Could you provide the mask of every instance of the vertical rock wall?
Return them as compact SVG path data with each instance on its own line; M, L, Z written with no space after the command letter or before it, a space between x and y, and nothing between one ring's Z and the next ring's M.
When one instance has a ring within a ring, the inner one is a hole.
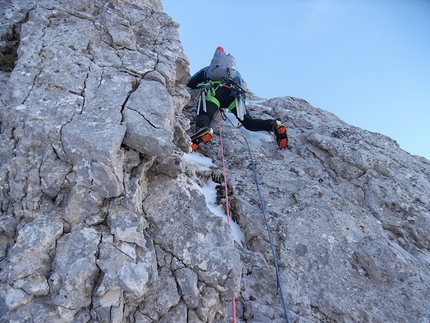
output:
M184 179L182 153L189 150L189 138L184 134L190 124L180 113L190 97L183 85L189 78L188 62L179 40L176 23L163 12L160 1L2 1L1 50L10 59L1 71L0 222L0 321L24 321L31 318L36 322L123 322L181 321L176 317L194 317L197 322L225 316L225 307L221 300L237 292L240 279L240 260L229 237L228 227L207 210L204 199L192 190Z
M244 136L249 140L279 264L279 271L291 322L430 322L430 161L403 152L393 139L348 125L330 113L315 108L303 100L289 97L247 102L251 114L263 118L275 118L285 122L290 139L289 149L279 150L270 134L252 133L221 120L227 171L230 213L245 235L243 245L234 241L232 231L224 219L212 213L202 192L210 190L220 205L225 206L218 122L213 121L214 139L191 156L208 162L202 165L183 155L190 149L187 132L196 113L184 84L189 78L188 61L179 40L178 25L164 13L159 0L87 1L1 1L0 40L0 322L192 322L231 322L230 299L236 297L237 322L285 322L274 266L251 161Z

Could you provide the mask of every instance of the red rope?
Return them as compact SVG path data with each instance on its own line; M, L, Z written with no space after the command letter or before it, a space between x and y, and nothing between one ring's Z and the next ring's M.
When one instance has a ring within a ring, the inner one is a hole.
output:
M233 323L236 323L236 308L235 299L233 296L232 301L232 309Z
M222 158L222 162L224 179L225 192L226 206L227 221L229 225L230 223L230 213L229 209L228 192L228 188L226 174L226 168L225 164L224 151L222 137L221 117L221 113L222 112L218 111L219 130L220 134L219 136L220 140L220 145Z
M222 112L218 111L218 121L220 136L219 134L220 141L220 145L221 151L222 161L224 180L225 191L226 207L227 221L229 225L230 223L230 215L228 197L228 189L226 173L226 168L225 164L224 151L222 137L221 117L221 113ZM233 296L232 301L232 311L233 323L236 323L236 308L235 299Z

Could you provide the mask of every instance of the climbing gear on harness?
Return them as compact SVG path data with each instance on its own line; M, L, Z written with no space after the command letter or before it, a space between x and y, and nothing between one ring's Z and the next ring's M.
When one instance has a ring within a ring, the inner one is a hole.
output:
M275 121L273 125L273 131L275 135L277 143L280 148L281 149L286 148L288 144L288 139L285 126L281 123L277 121Z
M194 151L198 148L200 143L204 142L205 143L211 140L213 132L212 128L204 127L203 127L199 129L189 138L191 138L192 146L191 144L192 151Z
M201 114L200 113L200 109L203 104L203 111L206 112L207 112L206 105L205 90L202 88L199 93L197 100L197 115Z
M238 84L234 80L224 81L215 81L209 80L199 84L196 86L201 89L199 96L198 102L197 115L199 115L201 106L203 106L203 111L207 113L206 106L206 101L214 103L219 109L226 107L222 107L219 101L216 97L216 92L220 87L224 87L230 89L232 94L235 98L227 108L227 109L232 110L236 107L237 117L241 120L243 120L246 113L245 102L245 97L246 91Z
M246 113L245 104L243 99L241 95L236 95L235 100L235 105L237 113L237 115L238 119L243 120Z

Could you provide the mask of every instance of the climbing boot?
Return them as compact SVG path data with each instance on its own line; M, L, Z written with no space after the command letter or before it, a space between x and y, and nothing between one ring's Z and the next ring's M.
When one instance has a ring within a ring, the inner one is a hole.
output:
M273 131L275 135L277 143L280 148L281 149L286 148L288 144L288 139L286 130L285 126L281 123L277 121L273 123Z
M199 144L203 142L205 143L211 140L212 138L213 131L211 128L207 127L203 127L199 129L189 138L191 138L192 146L191 145L192 151L194 151L198 148Z

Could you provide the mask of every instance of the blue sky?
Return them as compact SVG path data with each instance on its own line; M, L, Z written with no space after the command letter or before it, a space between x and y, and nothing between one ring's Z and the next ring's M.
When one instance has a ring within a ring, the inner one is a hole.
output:
M251 91L263 98L291 96L304 99L314 106L332 112L346 122L358 127L387 135L397 141L401 148L412 154L423 156L430 160L430 0L191 0L162 0L164 11L180 24L179 33L184 50L190 61L191 74L208 65L217 46L222 46L236 58L237 66Z

